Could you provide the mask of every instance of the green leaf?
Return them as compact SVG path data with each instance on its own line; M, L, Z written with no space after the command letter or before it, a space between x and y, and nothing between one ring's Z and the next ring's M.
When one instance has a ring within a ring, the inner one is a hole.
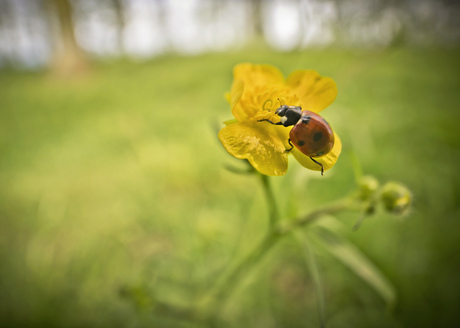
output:
M237 123L239 121L236 119L232 119L222 122L227 126L231 124Z
M321 328L326 326L325 303L325 299L324 290L320 273L318 265L315 254L311 246L306 237L301 231L295 234L304 251L305 258L306 262L311 274L316 292L317 298L318 310L320 325Z
M396 301L396 292L395 288L374 263L356 246L342 237L323 227L322 226L320 235L322 240L323 247L357 275L369 284L385 301L390 309L393 307Z

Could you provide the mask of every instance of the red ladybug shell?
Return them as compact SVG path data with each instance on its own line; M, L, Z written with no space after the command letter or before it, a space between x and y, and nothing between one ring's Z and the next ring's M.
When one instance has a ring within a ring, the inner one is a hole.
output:
M320 157L325 155L330 152L334 144L334 134L328 123L319 115L313 112L307 110L303 110L301 119L294 126L289 133L292 144L304 154L310 157Z

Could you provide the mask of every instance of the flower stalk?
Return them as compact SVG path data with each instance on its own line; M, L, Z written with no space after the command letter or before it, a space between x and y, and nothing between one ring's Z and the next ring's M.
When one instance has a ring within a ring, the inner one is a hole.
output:
M231 298L233 294L237 289L243 277L256 267L260 262L281 239L300 228L304 227L314 222L323 216L334 214L353 207L355 198L353 196L347 197L330 205L314 211L306 215L299 218L288 224L281 224L276 200L268 176L261 175L261 180L268 205L269 211L269 226L265 236L256 247L237 264L226 276L223 282L214 291L211 297L214 301L213 303L212 316L214 319L218 317L222 310Z
M269 210L269 225L272 230L279 221L280 217L275 196L273 190L271 186L270 180L268 176L261 174L258 175L260 176L262 183L264 192Z

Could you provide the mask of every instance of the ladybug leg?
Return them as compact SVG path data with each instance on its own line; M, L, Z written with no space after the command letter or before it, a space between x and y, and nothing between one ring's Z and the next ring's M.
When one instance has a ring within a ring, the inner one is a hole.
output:
M289 137L288 142L291 147L290 149L286 149L285 152L290 152L294 147L292 143L291 144L291 140Z
M275 123L267 119L261 119L263 120L258 120L258 122L261 122L266 121L274 125L283 125L283 123L279 122Z
M314 159L315 158L310 157L312 161L321 166L321 174L322 176L324 172L324 168L322 164Z

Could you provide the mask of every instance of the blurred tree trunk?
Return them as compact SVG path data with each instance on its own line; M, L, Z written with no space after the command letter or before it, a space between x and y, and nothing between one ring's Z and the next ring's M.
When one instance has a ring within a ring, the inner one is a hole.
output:
M264 37L263 22L262 4L263 0L250 0L250 4L251 16L250 14L251 23L254 35L256 38L261 39Z
M168 23L169 16L168 7L166 1L167 0L158 0L154 3L156 3L157 10L158 26L161 31L161 33L164 37L164 52L168 53L168 52L172 50L172 45L171 34L169 30Z
M116 17L117 31L117 48L120 55L125 55L124 42L123 43L124 36L123 36L125 25L124 7L122 1L123 0L111 0L112 6L115 12Z
M57 24L54 26L56 30L54 34L55 36L55 45L54 58L51 64L51 68L53 72L59 75L64 75L68 76L85 72L89 70L89 61L86 55L78 44L75 37L71 4L69 0L48 0L50 14L55 20Z
M13 33L15 28L13 20L13 14L11 8L11 4L7 1L0 1L0 30L2 33L0 42L4 42L5 47L2 50L2 58L3 63L7 66L13 66L14 58L14 52L12 48L14 37Z

